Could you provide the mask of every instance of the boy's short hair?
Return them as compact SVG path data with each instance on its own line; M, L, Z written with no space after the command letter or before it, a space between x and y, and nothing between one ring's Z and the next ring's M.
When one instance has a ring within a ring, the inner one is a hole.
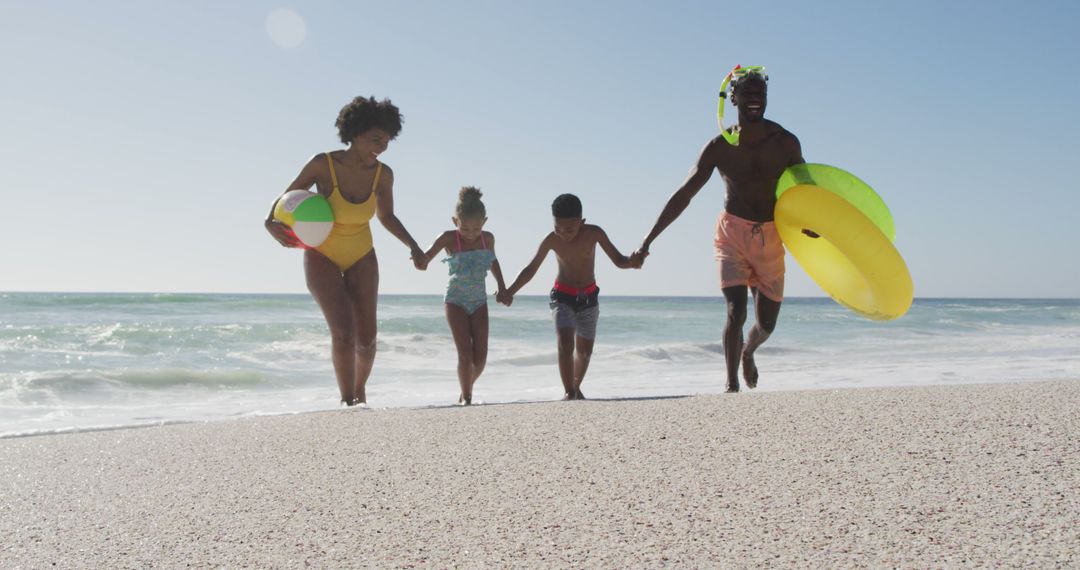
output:
M580 199L572 194L562 194L555 198L552 204L552 215L557 218L581 218L583 209Z
M398 108L388 98L378 102L374 97L358 96L343 107L340 112L335 123L342 143L347 144L351 143L355 137L373 128L380 128L389 135L391 140L396 139L402 128L403 118Z

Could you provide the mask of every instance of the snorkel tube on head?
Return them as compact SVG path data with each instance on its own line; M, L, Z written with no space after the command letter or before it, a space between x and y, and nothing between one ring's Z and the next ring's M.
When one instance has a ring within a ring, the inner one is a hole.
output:
M717 113L718 123L723 138L732 146L738 146L739 142L739 130L738 125L734 126L730 131L724 127L723 120L725 105L725 101L728 96L728 88L734 79L737 84L738 80L751 75L758 75L767 82L768 77L764 66L751 66L743 67L737 64L725 77L721 85L720 89Z

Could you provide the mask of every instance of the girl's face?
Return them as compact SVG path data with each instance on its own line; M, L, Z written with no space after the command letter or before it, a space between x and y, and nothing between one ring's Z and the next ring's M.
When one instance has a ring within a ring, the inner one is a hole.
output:
M379 155L387 149L390 139L390 134L379 128L371 128L353 138L352 147L359 151L365 163L372 164L376 161Z
M459 232L463 240L470 242L477 240L481 235L483 227L486 222L486 218L474 217L468 217L461 219L454 217L453 221Z

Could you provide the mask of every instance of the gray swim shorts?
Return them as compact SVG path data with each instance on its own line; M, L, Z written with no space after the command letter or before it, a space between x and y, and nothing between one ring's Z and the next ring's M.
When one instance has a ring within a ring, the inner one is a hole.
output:
M594 340L599 316L599 306L594 306L586 309L576 310L571 306L561 303L550 303L552 314L557 329L564 329L568 328L575 329L576 335L588 340Z
M556 329L574 329L576 335L588 340L594 340L599 316L598 296L599 290L595 287L587 294L583 293L575 295L566 294L554 288L551 292L549 305L555 322Z

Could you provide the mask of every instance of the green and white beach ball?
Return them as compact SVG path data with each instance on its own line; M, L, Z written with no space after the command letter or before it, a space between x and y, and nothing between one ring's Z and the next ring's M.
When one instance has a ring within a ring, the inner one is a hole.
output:
M286 192L279 200L274 210L274 219L290 227L303 244L312 248L317 247L324 242L331 232L334 218L332 209L328 201L318 193L298 189Z

